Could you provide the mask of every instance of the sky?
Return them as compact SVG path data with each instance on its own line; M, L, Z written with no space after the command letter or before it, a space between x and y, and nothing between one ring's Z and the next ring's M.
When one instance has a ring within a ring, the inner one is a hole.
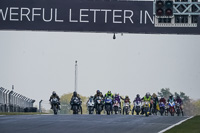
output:
M123 96L128 95L133 100L137 94L144 96L146 92L156 93L163 88L170 88L171 92L185 92L191 99L199 99L200 89L200 37L197 35L163 35L141 34L116 34L116 40L113 39L113 34L101 33L50 32L24 31L0 31L0 86L5 88L11 90L13 84L15 87L14 91L35 100L37 105L40 100L48 100L54 90L60 96L66 93L70 93L74 91L75 73L75 61L78 60L78 86L77 90L80 95L87 96L94 95L98 89L104 94L109 90L113 93L117 92Z

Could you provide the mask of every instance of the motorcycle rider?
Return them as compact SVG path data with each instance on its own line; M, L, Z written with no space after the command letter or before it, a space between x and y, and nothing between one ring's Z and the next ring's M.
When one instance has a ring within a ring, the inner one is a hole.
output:
M112 95L111 91L109 91L105 94L104 99L111 97L112 99L112 105L114 101L113 99L114 99L113 93ZM111 109L110 109L112 113L112 107L113 105L110 106Z
M115 93L114 100L117 101L118 101L120 108L121 110L121 99L123 99L120 95L119 97L119 93Z
M175 102L175 98L174 100L173 95L170 95L168 101L168 103L172 103ZM169 112L169 107L168 105L167 112ZM175 111L176 111L176 110L175 109Z
M96 99L97 97L101 97L103 101L103 95L101 91L99 90L97 90L96 93L93 98L95 102L94 107L95 109L96 107ZM103 104L102 107L103 109Z
M153 104L154 109L158 110L157 106L158 106L159 103L157 95L156 95L154 92L152 96Z
M123 101L124 99L125 104L127 101L129 104L129 109L131 110L130 106L131 102L129 96L126 95L125 98L121 98Z
M99 91L101 90L97 90L95 95L94 96L94 100L99 96L103 98L103 96L102 92Z
M111 97L113 100L114 97L112 93L110 92L112 91L108 91L105 95L105 97L104 95L105 99L109 97Z
M183 103L181 98L179 97L181 96L177 96L176 101L175 99L176 103L179 103L180 104L180 108L182 112L183 110L182 105Z
M137 94L136 97L133 102L134 103L139 101L140 103L142 101L139 94ZM134 108L135 110L135 105Z
M136 97L133 102L135 102L140 101L141 103L141 99L139 94L137 94Z
M90 99L94 99L93 95L92 97L91 95L86 103L88 103L90 100ZM86 105L87 105L88 104L86 104Z
M82 110L82 105L81 107L82 102L81 98L79 96L76 91L74 91L70 102L71 108L72 111L73 107L73 99L77 97L79 99L80 103L79 107L78 108Z
M152 98L149 92L147 92L145 96L140 100L144 100L142 101L147 102L151 103ZM142 106L142 113L140 114L144 114L144 106ZM152 106L150 103L150 111Z
M160 104L162 101L165 105L166 103L166 101L164 97L162 96L160 100L159 99Z
M171 103L175 101L172 94L171 96L170 94L168 101L169 102Z
M51 108L52 109L53 109L53 105L51 101L53 98L57 98L58 100L58 104L60 105L60 99L58 95L57 95L55 91L53 91L51 96L50 97L49 102L50 100ZM58 108L60 111L60 107L59 105Z

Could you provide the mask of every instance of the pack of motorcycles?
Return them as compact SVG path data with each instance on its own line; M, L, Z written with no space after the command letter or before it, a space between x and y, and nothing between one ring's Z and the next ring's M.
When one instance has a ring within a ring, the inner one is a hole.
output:
M171 114L171 116L174 116L176 113L178 117L179 116L182 115L183 117L183 112L180 107L180 104L175 102L164 104L163 102L159 103L159 110L155 107L154 109L154 106L151 107L152 102L146 102L138 101L134 102L134 105L132 109L131 108L129 102L123 102L123 104L122 109L120 103L116 100L113 101L112 98L107 98L103 100L103 98L99 97L98 96L95 102L93 99L94 98L90 98L87 103L87 106L89 114L94 114L92 113L96 112L96 114L101 114L101 112L108 115L113 114L121 114L121 112L124 116L124 114L129 115L130 112L130 110L132 115L136 114L137 115L143 115L148 116L152 114L155 115L159 112L161 116Z
M137 115L143 115L148 116L152 114L155 115L159 112L161 116L171 114L171 116L174 116L176 113L178 117L179 116L182 115L183 117L183 112L180 107L180 104L175 102L164 104L163 102L159 103L159 111L156 107L152 106L151 108L152 101L151 103L146 101L144 102L138 101L134 102L134 105L132 109L129 102L124 101L122 106L121 108L121 104L116 100L113 101L111 97L104 99L103 98L99 96L94 100L93 98L89 98L88 102L87 103L87 107L89 114L94 114L94 111L96 114L100 114L103 113L108 115L113 114L123 114L129 115L130 112L130 110L132 115L136 114ZM74 98L76 99L73 99L73 104L72 108L73 114L82 114L82 106L81 108L82 100L81 102L78 98ZM54 114L57 114L59 105L57 100L55 99L52 100L53 104L53 108Z

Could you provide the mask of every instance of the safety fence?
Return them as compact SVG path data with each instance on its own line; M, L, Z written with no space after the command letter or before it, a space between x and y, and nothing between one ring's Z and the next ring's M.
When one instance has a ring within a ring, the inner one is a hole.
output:
M22 95L17 93L12 90L12 91L6 89L2 87L0 87L0 112L36 112L37 110L37 108L33 108L33 104L35 101L35 100L28 98Z

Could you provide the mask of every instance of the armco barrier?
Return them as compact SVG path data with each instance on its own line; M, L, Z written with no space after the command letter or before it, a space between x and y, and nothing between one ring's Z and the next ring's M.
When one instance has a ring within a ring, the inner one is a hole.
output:
M37 111L37 108L33 108L33 104L35 101L35 100L28 98L22 95L17 93L12 90L13 91L10 91L2 87L0 87L0 112L25 112L23 111L33 112Z

